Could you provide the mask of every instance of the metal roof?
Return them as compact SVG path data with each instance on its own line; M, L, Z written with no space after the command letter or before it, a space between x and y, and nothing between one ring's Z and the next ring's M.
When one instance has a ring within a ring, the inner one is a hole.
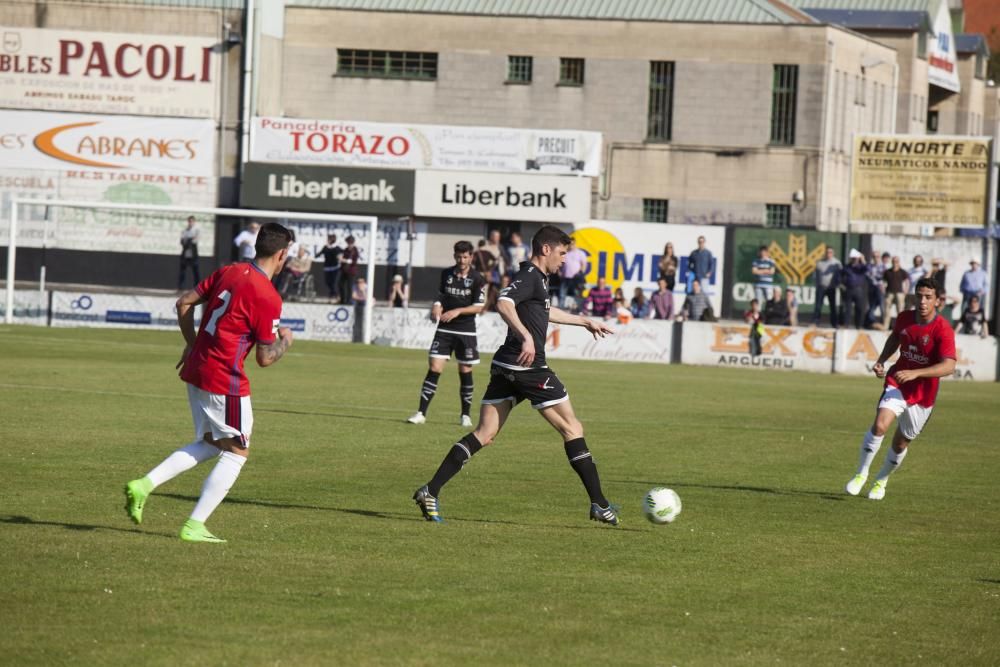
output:
M990 52L984 36L980 34L955 34L955 47L957 53L982 53L988 56Z
M817 9L867 11L906 12L929 12L936 10L941 0L785 0L790 4L798 8L803 9L807 7Z
M834 9L819 9L807 6L804 10L820 22L838 25L855 30L878 30L915 32L924 28L928 27L928 13L923 11L852 10Z
M286 6L389 12L428 13L520 17L613 20L738 23L808 24L815 23L813 19L783 0L286 0Z

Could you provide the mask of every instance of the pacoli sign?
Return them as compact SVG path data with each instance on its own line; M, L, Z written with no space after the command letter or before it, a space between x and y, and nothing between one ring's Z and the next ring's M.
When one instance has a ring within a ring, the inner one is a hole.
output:
M0 110L0 168L51 170L67 169L106 170L209 177L214 176L214 123L210 120L107 116Z
M0 48L0 106L20 108L167 116L216 117L219 60L216 38L69 31L0 26L2 41Z

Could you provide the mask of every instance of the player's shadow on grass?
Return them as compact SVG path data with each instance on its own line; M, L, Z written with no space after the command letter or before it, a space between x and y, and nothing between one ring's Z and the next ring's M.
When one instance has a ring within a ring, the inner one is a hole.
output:
M77 524L54 521L37 520L23 515L9 515L0 517L0 523L16 525L44 526L59 527L69 530L85 532L90 531L112 531L138 535L173 538L176 536L163 533L150 532L132 528L85 524Z
M686 483L677 481L673 482L658 482L627 480L608 480L613 482L639 484L645 486L666 486L672 488L689 488L713 490L734 491L789 496L812 496L831 501L845 501L845 496L829 491L823 491L773 488L742 485L719 485Z
M389 417L371 416L329 412L294 410L288 409L255 407L254 412L261 412L307 416L333 417L337 418L361 420L405 423L405 420L398 417Z

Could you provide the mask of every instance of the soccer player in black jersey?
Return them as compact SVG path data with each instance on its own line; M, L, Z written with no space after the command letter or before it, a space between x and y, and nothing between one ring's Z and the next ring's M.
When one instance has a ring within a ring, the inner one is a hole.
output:
M460 424L466 427L472 427L470 411L474 389L472 371L474 365L479 363L475 317L484 309L486 280L483 276L471 268L473 249L472 243L460 241L454 245L455 266L442 271L438 298L432 306L431 318L439 323L429 351L429 368L422 386L418 411L406 421L413 424L424 424L429 405L436 392L438 380L453 350L458 366L460 382L461 415Z
M510 285L501 291L496 307L509 328L505 342L497 352L492 363L490 383L483 397L479 423L475 430L454 444L431 480L415 492L413 497L427 521L442 521L438 500L441 488L484 446L490 444L517 403L526 399L562 435L568 460L579 476L590 498L590 519L617 526L619 522L617 514L603 494L598 473L583 435L583 428L575 415L566 389L545 361L544 348L548 323L583 326L597 338L614 332L602 323L565 312L550 305L547 276L559 271L571 239L558 228L549 225L541 228L532 239L532 260L523 263Z

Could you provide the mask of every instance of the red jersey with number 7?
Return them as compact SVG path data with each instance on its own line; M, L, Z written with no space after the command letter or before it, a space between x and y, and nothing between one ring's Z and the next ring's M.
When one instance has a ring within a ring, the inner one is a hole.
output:
M264 272L253 263L240 263L220 268L194 288L204 300L202 321L193 347L179 375L184 381L210 393L235 396L250 396L250 385L244 371L244 361L254 344L271 344L276 338L282 304L281 298Z
M947 359L956 359L956 349L954 332L942 316L937 313L929 323L918 322L915 310L908 310L899 315L892 331L899 337L899 358L886 375L885 385L899 388L908 405L918 404L924 407L933 407L938 392L940 378L919 378L900 385L893 376L896 371L926 368Z

